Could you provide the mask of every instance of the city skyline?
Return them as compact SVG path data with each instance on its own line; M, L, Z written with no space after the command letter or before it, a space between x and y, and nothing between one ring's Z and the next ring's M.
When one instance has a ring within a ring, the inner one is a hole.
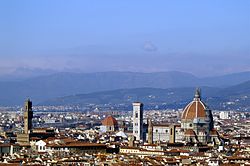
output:
M0 1L0 145L0 165L42 165L46 166L61 165L111 166L132 165L144 166L155 165L196 165L213 166L238 165L245 166L250 165L250 22L250 1L245 0L239 1L228 0L214 1L205 0L173 1L160 0L156 1L117 1L113 0L101 1L67 1L63 0L23 1Z
M158 1L158 3L148 1L100 2L77 1L73 3L65 1L28 1L11 3L6 1L1 3L0 44L0 74L8 74L19 68L64 71L96 72L107 71L127 71L144 72L177 71L185 71L200 76L220 75L245 71L249 71L250 45L250 32L249 1L223 1L217 2L205 1L201 2L192 0L187 2L175 1Z

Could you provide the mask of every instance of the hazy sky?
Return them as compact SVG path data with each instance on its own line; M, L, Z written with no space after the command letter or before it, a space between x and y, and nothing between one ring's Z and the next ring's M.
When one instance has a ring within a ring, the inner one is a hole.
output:
M199 76L206 75L213 75L250 70L250 0L244 0L202 0L156 0L104 0L84 0L75 1L51 0L9 1L0 1L0 74L12 71L16 68L33 68L50 69L62 71L81 71L85 72L108 71L134 71L147 72L177 70L189 72Z

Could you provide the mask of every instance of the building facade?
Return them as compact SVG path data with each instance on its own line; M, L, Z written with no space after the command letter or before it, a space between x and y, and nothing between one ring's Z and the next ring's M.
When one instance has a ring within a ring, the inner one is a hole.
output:
M180 125L178 124L152 124L153 132L153 142L173 142L171 143L177 142L181 142L183 137L183 133Z
M220 119L229 119L229 112L227 111L221 111L219 115Z

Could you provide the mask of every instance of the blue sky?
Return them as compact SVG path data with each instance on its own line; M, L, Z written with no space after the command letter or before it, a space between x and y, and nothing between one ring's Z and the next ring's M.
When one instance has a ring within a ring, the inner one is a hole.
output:
M99 1L95 0L83 1L42 0L38 1L19 1L0 1L0 74L11 72L17 68L30 68L51 69L61 71L80 71L85 72L108 71L129 71L150 72L176 70L189 72L199 76L206 75L215 75L250 70L250 1L246 0L233 1L233 0L208 1L191 0L187 1L181 0L172 1L168 0L149 1L145 0L129 0L121 1L113 0Z

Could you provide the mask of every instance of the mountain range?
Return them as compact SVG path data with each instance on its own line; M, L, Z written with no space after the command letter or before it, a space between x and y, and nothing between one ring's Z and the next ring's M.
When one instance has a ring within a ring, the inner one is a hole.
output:
M13 80L9 79L7 80L1 79L0 84L0 105L5 106L21 105L26 98L31 98L35 104L42 103L49 100L65 96L77 96L77 94L91 95L96 94L101 94L105 91L111 91L116 90L119 94L123 90L136 89L144 91L151 88L160 91L166 91L165 94L170 93L171 89L175 89L179 93L183 94L187 93L187 98L194 91L194 87L200 87L205 86L209 89L207 93L219 90L225 90L225 93L230 91L232 89L226 89L230 87L250 80L250 72L245 72L213 77L200 78L188 73L175 71L169 72L146 73L124 72L110 72L88 73L56 73L39 76L30 77L25 79ZM237 86L233 88L244 90ZM98 98L103 95L98 95L93 98ZM108 102L114 101L110 99L105 100ZM176 99L178 96L173 95ZM189 87L191 88L184 88Z
M131 106L131 102L138 101L143 102L147 108L164 108L162 109L171 108L175 109L179 108L183 108L188 102L192 101L194 95L195 87L186 87L182 88L170 88L166 89L156 88L146 88L124 89L91 93L87 94L82 94L66 96L48 100L39 104L44 105L66 105L64 106L73 105L84 106L93 104L102 105L106 104L115 106L116 105L124 105ZM250 110L250 81L248 81L243 83L233 86L225 88L207 87L201 87L201 91L202 93L201 97L204 102L214 109L223 110Z

